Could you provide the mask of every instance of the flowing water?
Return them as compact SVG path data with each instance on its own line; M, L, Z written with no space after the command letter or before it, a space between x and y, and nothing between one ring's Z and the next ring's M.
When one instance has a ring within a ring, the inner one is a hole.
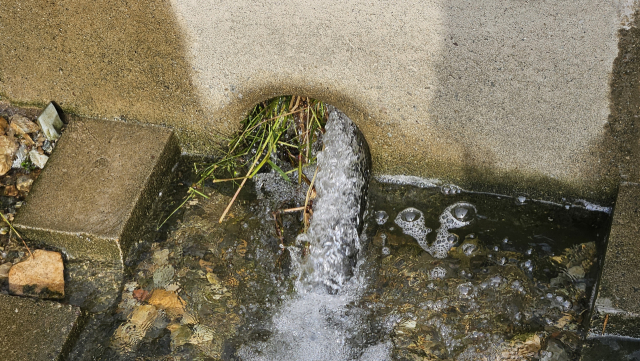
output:
M211 184L202 191L210 198L191 201L178 219L174 219L163 234L155 234L131 269L120 301L107 326L100 326L105 339L92 350L76 350L76 359L127 360L371 360L570 360L578 358L588 314L588 305L608 224L608 210L583 201L561 204L531 201L524 196L510 197L469 192L433 181L410 177L383 177L367 182L369 169L368 152L361 136L346 117L332 111L324 139L324 151L318 155L317 196L309 230L302 234L302 213L277 211L304 205L308 187L287 182L276 173L258 174L252 188L243 192L223 224L216 223L233 191L219 184ZM304 173L312 180L315 168L307 168Z

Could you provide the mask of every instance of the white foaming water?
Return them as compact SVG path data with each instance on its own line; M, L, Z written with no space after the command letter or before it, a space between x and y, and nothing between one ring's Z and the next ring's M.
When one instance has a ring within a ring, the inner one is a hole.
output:
M310 255L303 259L300 255L298 249L292 250L293 260L300 273L298 288L312 288L321 284L336 292L340 290L342 286L353 274L361 246L359 236L364 210L370 163L366 142L350 119L341 112L331 109L324 137L324 150L318 154L318 172L315 185L317 196L313 207L314 213L307 233L299 236L297 241L298 245L309 244Z
M400 212L395 219L395 223L402 228L404 233L414 238L422 248L436 258L445 258L450 250L458 241L458 236L449 232L449 230L463 227L471 223L476 213L476 209L474 205L466 202L458 202L451 205L445 209L439 218L441 225L437 231L436 239L431 246L428 245L426 237L432 231L425 224L423 213L415 208L408 208Z
M290 248L294 272L299 274L296 284L297 295L286 301L272 319L272 335L267 341L244 345L237 353L242 360L311 360L316 361L389 360L392 345L387 341L364 347L363 335L370 334L367 318L368 311L353 305L359 298L366 285L363 276L358 272L359 264L363 262L357 258L361 248L360 234L364 213L370 163L367 145L356 127L343 113L331 108L324 138L324 150L318 154L318 172L316 180L316 197L313 207L314 211L308 231L297 238L297 246ZM309 244L309 254L303 258L301 248L304 244Z

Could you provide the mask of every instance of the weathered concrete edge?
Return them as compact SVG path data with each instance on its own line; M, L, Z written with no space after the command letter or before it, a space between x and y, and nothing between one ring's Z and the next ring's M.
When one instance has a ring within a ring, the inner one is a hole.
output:
M60 231L54 231L44 228L36 227L21 223L21 217L19 211L14 224L15 228L20 231L30 245L37 247L59 251L65 255L65 260L70 261L76 260L76 255L80 254L90 260L104 263L116 268L122 268L132 239L140 235L143 230L140 226L148 214L148 210L155 197L171 178L170 173L172 167L178 160L180 153L178 141L172 129L159 125L130 122L132 125L149 128L159 128L170 132L168 139L153 169L144 181L144 184L132 210L123 217L127 219L119 238L111 237L101 237L92 234ZM50 164L54 164L56 158L62 156L54 151L50 159ZM71 121L82 121L80 116L68 115ZM37 180L33 186L32 193L39 187ZM120 255L116 258L112 255Z
M65 341L61 348L56 360L62 361L67 359L67 356L77 341L87 321L87 314L78 307L74 306L70 306L77 315L72 330L69 332ZM38 300L25 297L6 295L0 295L0 300L24 304L24 303L34 305L43 302L53 304L58 302L45 300ZM2 309L0 312L0 320L7 320L12 318L10 317L15 317L15 314L5 315ZM25 345L21 343L16 343L16 347L25 347ZM13 306L9 312L13 311ZM30 341L28 340L20 340L23 341Z
M640 183L624 182L620 184L617 201L614 210L610 229L606 244L606 249L600 261L601 265L597 281L593 289L593 293L590 302L589 328L587 334L588 339L604 337L619 337L636 339L640 339L640 315L625 309L612 308L602 308L597 305L600 296L603 277L606 271L605 267L612 261L610 254L608 259L610 237L623 235L629 232L625 232L624 227L629 222L616 223L616 219L621 209L627 209L630 202L630 197L620 198L625 196L622 192L624 188L629 187L640 189ZM638 215L631 221L636 224L640 224L640 215ZM636 276L640 276L640 267L636 270ZM635 301L640 304L640 298Z
M127 215L128 219L123 229L119 242L124 258L128 255L129 248L133 245L133 241L140 236L146 230L142 225L150 215L151 211L151 206L160 193L169 183L175 176L173 171L175 166L179 161L181 155L181 151L178 140L173 130L168 139L162 152L158 157L158 161L152 171L144 182L143 188L130 214ZM144 125L149 126L170 129L153 125Z

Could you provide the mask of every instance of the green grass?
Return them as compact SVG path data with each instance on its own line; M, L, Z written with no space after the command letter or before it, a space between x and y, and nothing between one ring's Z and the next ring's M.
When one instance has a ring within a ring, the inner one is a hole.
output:
M295 96L282 96L257 104L242 122L241 130L232 138L228 140L225 155L215 162L204 164L193 164L198 179L191 186L184 201L159 227L170 217L190 200L197 197L208 197L201 192L206 181L219 182L240 182L237 191L220 219L222 221L247 180L252 178L260 172L271 169L277 172L286 180L291 182L289 175L298 169L298 184L307 181L301 170L305 164L313 164L316 160L311 149L319 134L324 131L327 116L326 105L318 100ZM276 158L293 168L286 172L274 162Z

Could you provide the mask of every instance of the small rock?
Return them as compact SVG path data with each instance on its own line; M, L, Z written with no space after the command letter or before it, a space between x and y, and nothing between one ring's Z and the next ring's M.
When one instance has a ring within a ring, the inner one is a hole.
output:
M10 118L11 124L9 126L15 130L16 134L22 134L27 133L27 134L39 132L40 128L38 125L27 118L19 115L15 115Z
M63 261L60 253L42 250L35 250L32 257L30 257L25 261L15 264L11 269L9 273L9 288L11 293L18 295L27 295L45 298L64 298L64 270Z
M46 138L51 141L56 140L61 136L59 132L64 125L53 103L50 103L40 116L38 117L37 121L40 126L41 127Z
M15 197L19 195L19 192L16 187L17 186L11 185L7 186L5 186L4 191L4 195L10 197Z
M31 160L32 163L36 166L41 169L43 169L49 157L45 155L41 154L36 150L34 149L29 152L29 156Z
M9 277L9 272L12 266L13 266L11 262L9 262L1 265L0 266L0 279L5 279Z
M0 130L3 134L9 126L7 120L3 117L0 116Z
M137 289L132 292L134 298L139 301L143 302L147 300L148 299L150 295L149 292L143 289Z
M583 267L579 266L576 266L569 268L567 271L568 274L574 278L581 279L579 278L584 278L585 274Z
M12 168L17 169L22 167L23 162L27 159L28 153L29 153L28 148L25 144L21 144L20 146L15 153L15 155L13 159Z
M148 299L148 303L157 307L157 308L165 310L168 316L172 318L181 316L185 313L184 306L184 301L174 292L167 291L162 289L155 289L152 293L150 298Z
M27 175L20 175L19 177L18 175L16 182L16 186L17 190L25 192L29 191L34 181L32 178Z
M6 136L0 136L0 175L4 175L11 169L13 157L18 149L18 145L13 139Z

